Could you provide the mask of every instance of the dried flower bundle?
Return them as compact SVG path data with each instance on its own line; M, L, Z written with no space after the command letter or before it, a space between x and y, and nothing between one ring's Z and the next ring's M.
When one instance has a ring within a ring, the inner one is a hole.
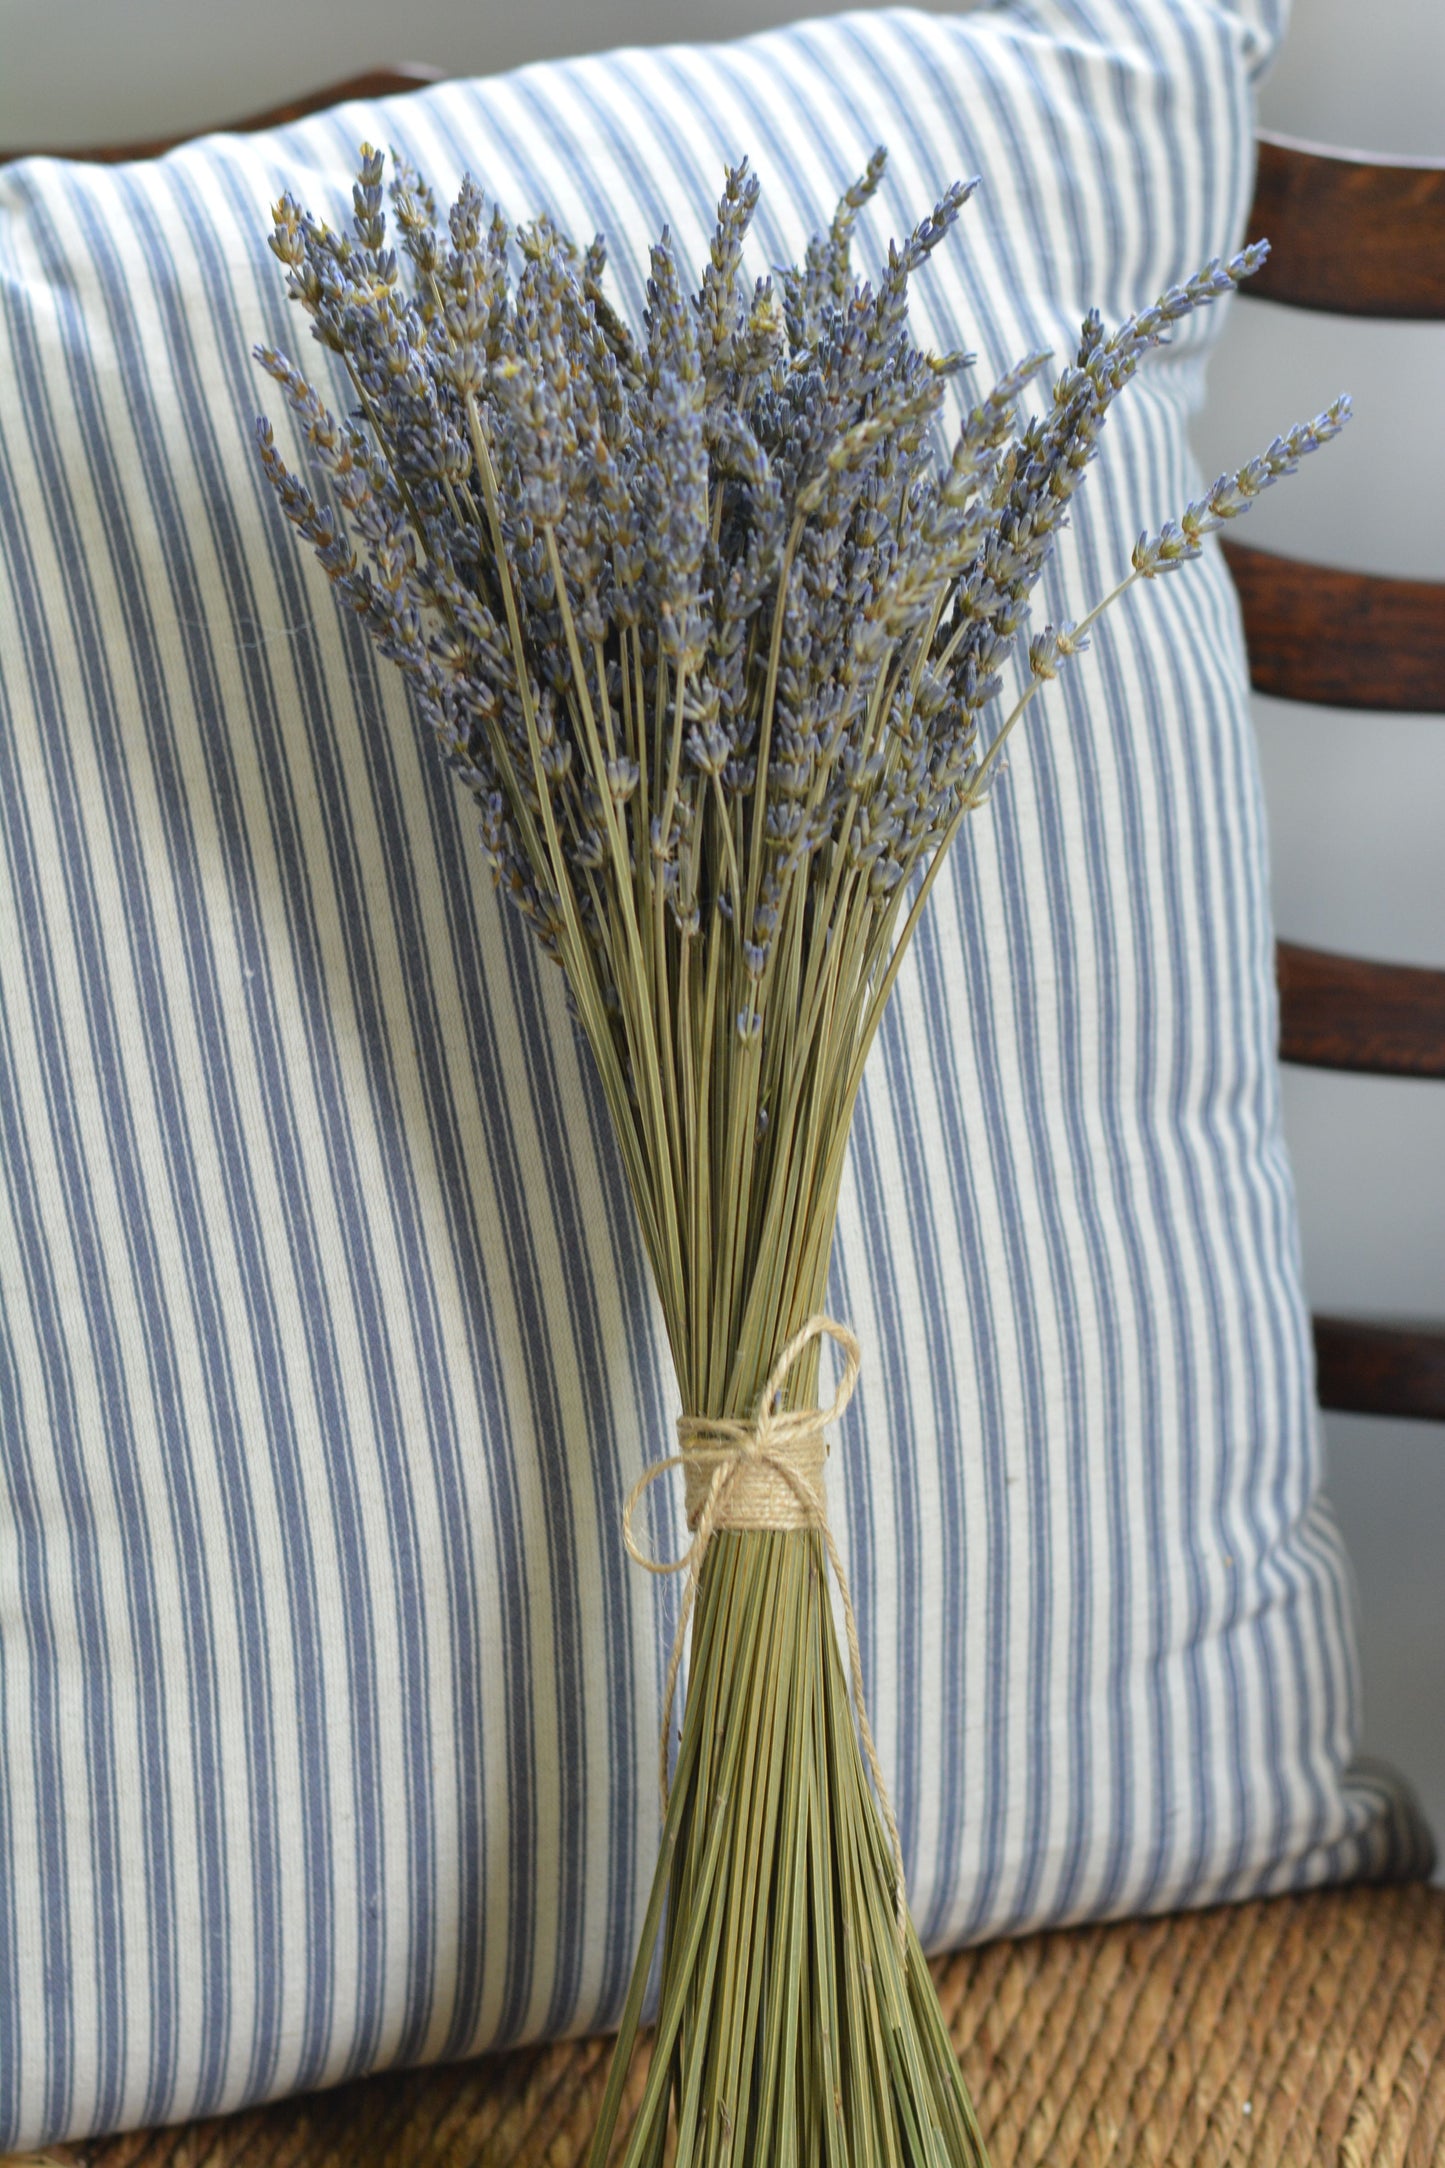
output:
M908 332L908 282L952 228L972 184L952 186L870 285L854 279L850 233L884 169L880 150L797 268L747 286L740 269L759 186L744 163L728 173L701 286L689 295L666 231L653 250L644 321L634 331L605 297L603 241L580 253L547 217L511 232L469 179L444 222L423 180L396 162L388 239L381 154L364 149L351 233L332 231L283 197L271 241L318 340L341 359L356 405L339 419L284 354L258 350L299 417L332 502L319 503L258 423L262 458L287 512L414 693L447 758L476 797L493 870L560 966L601 1075L664 1311L686 1419L750 1420L779 1353L822 1304L851 1113L870 1044L944 850L988 789L1013 723L1118 596L1200 554L1201 540L1344 424L1346 400L1286 436L1138 546L1121 584L1080 623L1029 638L1023 695L995 722L1003 667L1113 400L1173 324L1258 268L1262 244L1169 291L1111 333L1093 313L1043 412L1021 423L1015 405L1049 357L1029 354L965 414L945 451L939 423L971 356L924 352ZM902 1888L866 1774L828 1606L823 1532L729 1527L705 1519L688 1699L653 1896L593 2158L608 2157L656 1937L666 1920L658 2040L626 2160L660 2164L672 2114L676 2161L977 2163L984 2153L915 1936L896 1931ZM810 1341L785 1378L786 1407L814 1406L818 1347Z

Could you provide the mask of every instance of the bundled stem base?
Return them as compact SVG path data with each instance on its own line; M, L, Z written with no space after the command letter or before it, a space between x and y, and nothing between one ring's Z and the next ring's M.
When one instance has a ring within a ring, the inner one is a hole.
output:
M813 1532L722 1531L710 1546L699 1588L688 1699L656 1878L591 2157L591 2168L608 2162L666 1900L659 2014L648 2081L622 2160L625 2168L718 2168L755 2162L809 2168L987 2168L985 2150L914 1928L899 1936L892 1855L864 1767L832 1616L823 1541Z

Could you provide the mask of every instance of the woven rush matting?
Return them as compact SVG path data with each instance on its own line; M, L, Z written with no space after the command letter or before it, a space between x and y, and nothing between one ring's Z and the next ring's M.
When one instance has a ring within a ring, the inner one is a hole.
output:
M1317 2168L1445 2168L1445 1890L1417 1886L1330 1891L1099 1928L1059 1931L966 1952L934 1966L946 2012L997 2168ZM572 2168L583 2159L607 2071L607 2041L540 2047L448 2068L386 2076L223 2120L66 2147L32 2158L81 2168Z

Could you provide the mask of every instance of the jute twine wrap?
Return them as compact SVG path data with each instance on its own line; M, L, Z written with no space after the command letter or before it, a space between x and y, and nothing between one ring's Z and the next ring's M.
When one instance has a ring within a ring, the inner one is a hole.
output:
M651 1464L634 1485L623 1512L624 1542L633 1560L653 1575L687 1574L667 1676L659 1753L659 1782L664 1818L669 1798L669 1748L677 1683L704 1559L713 1535L721 1530L819 1531L838 1584L844 1619L853 1702L859 1733L893 1855L899 1943L906 1941L907 1903L902 1847L867 1714L856 1618L847 1579L827 1518L823 1484L827 1425L841 1418L853 1396L861 1368L861 1349L851 1329L819 1313L810 1317L783 1349L758 1399L752 1421L684 1415L678 1419L679 1452ZM658 1560L640 1547L633 1533L635 1511L652 1482L679 1466L684 1471L687 1522L693 1537L687 1549L675 1559ZM778 1410L775 1405L799 1356L814 1340L827 1336L842 1352L845 1366L832 1403L825 1409Z

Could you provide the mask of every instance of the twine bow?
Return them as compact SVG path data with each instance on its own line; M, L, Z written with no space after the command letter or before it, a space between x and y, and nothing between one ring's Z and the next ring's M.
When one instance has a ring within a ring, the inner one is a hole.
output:
M861 1368L861 1349L851 1329L820 1313L812 1315L782 1350L758 1399L752 1421L684 1415L678 1419L679 1452L650 1464L633 1486L623 1512L623 1540L632 1559L652 1575L687 1574L667 1675L659 1757L660 1794L665 1818L669 1794L669 1745L677 1683L704 1559L713 1535L720 1529L791 1530L816 1528L822 1536L841 1597L849 1662L852 1699L861 1740L892 1851L899 1941L906 1940L907 1904L902 1847L867 1714L856 1618L847 1579L827 1517L823 1489L825 1426L841 1418L853 1396ZM692 1537L687 1549L674 1559L658 1559L639 1547L633 1532L635 1511L652 1482L679 1466L686 1477L686 1514ZM777 1410L775 1405L800 1354L812 1341L827 1336L843 1351L844 1371L828 1409Z

